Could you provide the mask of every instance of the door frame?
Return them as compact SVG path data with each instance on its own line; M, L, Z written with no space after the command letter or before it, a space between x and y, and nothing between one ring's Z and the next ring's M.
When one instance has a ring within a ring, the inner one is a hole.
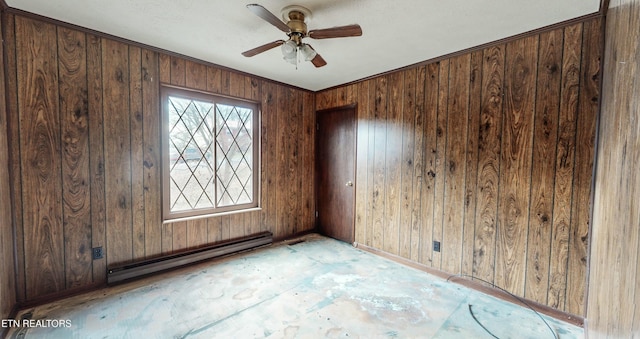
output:
M356 179L357 177L357 152L358 130L358 110L357 103L353 103L351 104L345 105L322 109L315 112L314 123L315 132L314 151L314 213L315 217L314 224L314 228L317 233L320 229L320 226L318 222L318 196L319 178L318 163L319 161L317 157L319 140L320 138L318 120L319 115L327 112L353 109L354 115L354 122L353 126L354 140L353 155L354 159L353 172L353 203L352 201L353 217L349 224L352 230L352 239L350 239L350 243L355 244L355 231L357 190L358 184Z

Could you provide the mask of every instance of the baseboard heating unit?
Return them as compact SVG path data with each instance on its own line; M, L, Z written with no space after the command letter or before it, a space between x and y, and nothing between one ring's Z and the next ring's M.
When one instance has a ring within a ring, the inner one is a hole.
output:
M107 269L107 284L113 284L149 275L150 274L175 268L222 256L267 245L271 245L273 241L271 232L262 232L255 235L234 239L210 246L157 258L130 263L118 266L114 266Z

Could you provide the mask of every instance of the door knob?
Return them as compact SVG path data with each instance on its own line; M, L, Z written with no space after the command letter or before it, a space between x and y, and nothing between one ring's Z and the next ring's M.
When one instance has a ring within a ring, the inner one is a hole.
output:
M349 187L353 186L353 182L352 181L348 181L346 184L346 186L351 186Z

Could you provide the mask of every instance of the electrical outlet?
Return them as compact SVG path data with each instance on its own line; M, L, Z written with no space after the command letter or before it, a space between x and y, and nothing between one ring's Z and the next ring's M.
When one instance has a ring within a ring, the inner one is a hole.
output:
M102 247L96 247L92 249L92 256L93 260L99 259L103 258L103 251Z
M440 252L440 242L438 241L433 241L433 251Z

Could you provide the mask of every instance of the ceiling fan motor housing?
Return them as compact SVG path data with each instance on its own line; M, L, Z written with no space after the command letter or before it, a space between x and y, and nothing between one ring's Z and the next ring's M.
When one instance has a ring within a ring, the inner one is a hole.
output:
M305 22L305 15L299 11L293 10L288 13L289 20L287 23L291 31L288 35L295 41L298 45L301 44L301 39L307 36L307 26Z

